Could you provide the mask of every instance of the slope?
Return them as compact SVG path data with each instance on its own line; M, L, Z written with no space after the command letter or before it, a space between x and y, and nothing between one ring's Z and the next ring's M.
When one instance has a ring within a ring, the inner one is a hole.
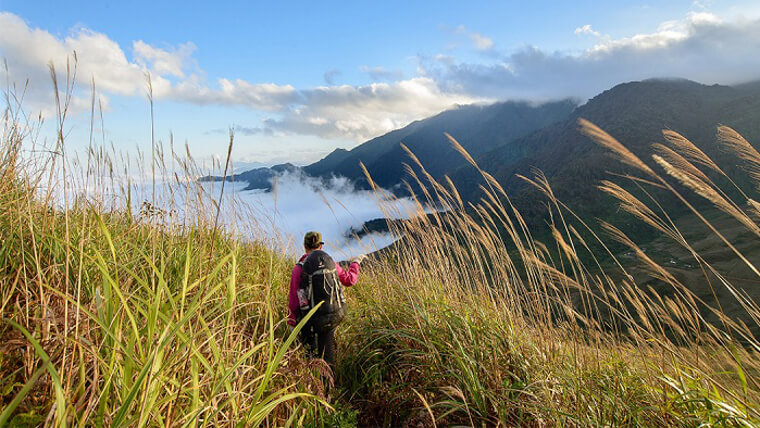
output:
M584 118L594 123L614 136L642 159L649 160L652 153L651 143L663 141L661 129L672 129L684 135L720 164L725 166L730 175L736 171L735 161L727 160L725 154L715 142L715 130L718 123L732 126L751 141L760 136L760 99L752 86L734 87L715 85L709 86L686 80L650 80L621 84L598 95L574 111L567 119L476 157L482 167L496 178L513 198L517 206L529 220L540 221L544 212L543 207L530 202L535 196L532 189L516 174L529 176L537 167L547 176L558 197L587 216L608 217L616 206L601 201L594 187L611 172L621 173L625 171L607 152L579 133L577 119ZM481 198L477 178L471 168L462 168L451 176L465 198L472 201Z
M427 119L415 122L405 127L368 141L350 151L337 150L318 162L304 168L305 172L313 176L341 175L359 182L363 181L364 175L358 163L364 163L373 178L381 186L390 188L400 183L405 175L403 163L410 161L400 143L409 147L425 166L428 171L436 177L452 171L463 164L464 160L446 141L444 132L463 137L463 144L468 151L477 156L493 148L528 134L567 117L576 106L571 100L565 100L536 106L523 102L507 102L488 105L468 105L446 111Z

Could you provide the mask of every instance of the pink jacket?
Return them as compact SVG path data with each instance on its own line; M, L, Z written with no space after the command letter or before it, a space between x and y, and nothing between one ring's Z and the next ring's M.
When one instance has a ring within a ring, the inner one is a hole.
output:
M292 271L291 276L288 301L288 316L287 323L293 327L297 324L296 320L300 314L300 308L297 294L300 283L302 269L300 265L295 265ZM345 286L352 286L357 282L359 270L359 264L355 262L351 262L348 270L345 270L336 263L336 272L341 283ZM305 260L307 253L300 258L299 263Z

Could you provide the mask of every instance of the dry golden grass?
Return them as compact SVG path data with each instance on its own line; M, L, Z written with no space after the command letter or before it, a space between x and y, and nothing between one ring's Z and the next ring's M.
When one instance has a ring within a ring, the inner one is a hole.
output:
M564 426L756 426L760 420L759 307L694 245L656 198L667 191L740 263L760 277L752 262L693 201L702 197L757 236L760 207L749 190L734 201L710 179L724 172L691 142L671 130L662 133L672 148L658 144L652 167L590 121L580 121L581 131L645 177L625 176L599 183L602 191L618 200L621 208L686 250L712 286L714 301L707 301L617 226L581 218L556 197L548 178L539 172L523 179L540 190L548 209L546 241L538 240L503 188L448 134L449 141L482 176L482 200L465 202L448 176L437 181L408 149L413 167L406 168L418 213L407 221L388 223L402 239L362 267L362 280L350 293L351 314L339 333L338 391L327 407L320 363L304 362L282 322L290 260L259 244L240 241L272 223L252 221L256 214L228 198L213 198L192 180L200 174L191 157L155 142L144 175L170 176L170 163L181 167L162 199L152 187L139 213L131 209L140 197L132 184L118 181L132 161L93 144L83 162L85 172L74 181L74 160L65 156L66 94L59 101L56 149L39 159L22 159L21 146L36 144L35 132L19 120L19 106L11 103L6 111L0 151L0 317L0 387L4 391L0 422L90 426L326 426L357 423L384 425ZM720 126L719 136L753 172L760 164L760 155L736 132ZM635 266L667 288L665 293L637 281L608 244L615 240L635 255ZM717 292L724 290L745 314L741 317L724 312ZM56 182L65 183L72 199L57 205ZM240 220L226 229L219 225L222 211ZM674 186L677 181L695 195L684 195ZM389 197L367 177L380 199ZM386 205L388 218L398 216Z
M549 201L551 242L535 242L500 185L482 170L484 199L466 209L453 196L456 192L439 190L445 185L453 187L448 179L436 185L427 174L424 182L407 169L419 188L433 187L434 195L423 190L426 200L450 208L446 215L420 216L395 228L406 238L392 248L388 260L398 261L397 271L386 267L373 271L371 283L381 285L383 297L398 284L431 284L433 300L443 299L470 317L471 307L484 308L495 321L484 321L481 328L496 329L499 322L510 325L509 340L525 341L525 337L514 338L514 331L527 332L530 346L522 350L524 357L555 353L558 346L568 353L557 357L572 360L572 370L580 374L611 359L625 361L630 371L620 384L640 382L649 390L637 399L599 419L585 418L576 404L602 399L621 400L617 392L575 385L589 395L566 402L552 402L553 386L532 383L525 401L512 401L498 394L474 397L465 393L457 401L469 418L475 417L467 400L491 400L489 406L480 408L477 418L509 425L510 420L497 415L522 413L521 423L541 425L550 421L572 424L639 423L653 426L700 420L730 426L751 426L758 422L760 393L755 375L760 373L757 306L693 248L650 191L648 204L619 184L605 180L600 189L619 200L622 208L689 250L702 270L716 276L747 313L752 325L723 312L719 301L706 302L616 226L601 223L603 233L632 250L642 268L673 291L666 296L636 285L613 253L595 254L573 223L578 223L592 239L605 241L555 197L545 176L523 177L542 191ZM656 148L664 155L652 157L667 174L742 223L749 233L756 234L758 224L738 207L752 204L752 200L736 202L726 197L708 177L684 156L701 160L698 164L719 173L720 169L684 137L668 131L666 140L677 143L674 150L658 144ZM647 182L631 176L625 186L672 192L720 238L720 233L687 197L677 192L671 183L609 135L588 122L581 121L583 131L604 147L614 151L624 163L647 174ZM459 371L454 379L423 381L430 391L468 382ZM403 286L403 298L416 308L432 297L427 287L423 298ZM548 378L561 383L557 361L543 362ZM722 240L741 262L752 264L724 236ZM481 371L499 370L493 362L476 360ZM351 339L364 343L361 335L378 336L366 328ZM361 299L376 302L382 298L368 291ZM406 316L425 318L431 316L427 309ZM710 323L704 318L706 313L717 315L720 323ZM435 341L419 327L420 341ZM599 259L613 258L609 268L602 269ZM425 398L424 409L435 409L435 401ZM451 411L452 398L440 401ZM414 352L405 345L398 345L405 352ZM499 386L491 383L488 389L499 391ZM454 148L462 146L449 136ZM585 261L594 260L596 265L586 266ZM552 403L549 410L538 403ZM627 419L641 410L643 414Z

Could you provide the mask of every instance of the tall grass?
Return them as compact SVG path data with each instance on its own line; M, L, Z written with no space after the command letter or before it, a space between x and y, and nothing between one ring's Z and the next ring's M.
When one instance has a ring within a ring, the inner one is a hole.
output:
M155 141L151 123L151 159L137 155L149 188L134 180L135 161L97 143L96 121L104 128L93 84L90 147L83 160L66 153L66 117L74 79L67 79L58 100L54 148L40 143L40 123L24 115L18 92L8 90L0 152L0 403L0 424L103 426L349 426L354 424L396 426L757 426L760 422L758 305L700 252L659 200L677 199L731 257L759 276L752 260L728 239L700 199L757 236L760 211L755 189L742 189L693 143L673 131L666 131L652 161L638 157L601 129L582 120L579 129L619 158L628 173L598 184L601 191L617 199L621 208L689 252L713 291L714 301L705 300L616 225L580 218L555 195L541 172L523 178L541 193L548 210L546 234L530 229L502 187L449 135L450 142L482 176L482 200L465 203L450 179L434 179L411 152L407 170L421 215L388 225L403 239L363 264L360 283L349 291L351 313L338 332L337 388L330 401L324 396L324 364L304 359L295 343L298 328L289 333L283 322L291 259L264 242L240 238L272 235L261 230L269 225L221 190L210 194L193 180L201 174L190 155ZM721 126L717 137L743 161L756 185L760 156L737 132ZM617 259L613 244L628 246L637 267L667 286L667 294L635 282L630 263ZM743 313L725 313L717 294L728 292ZM229 160L215 170L226 175ZM714 176L731 186L721 190ZM430 205L441 211L423 214ZM166 191L153 190L158 181Z
M598 127L581 119L579 130L613 153L627 168L628 173L600 184L600 190L616 198L621 208L688 251L715 299L711 301L698 297L695 284L681 283L662 260L657 261L612 223L584 221L554 195L549 182L540 172L524 179L540 191L549 210L550 242L538 242L498 182L479 167L452 136L448 139L483 176L482 201L465 205L450 180L436 181L414 157L407 171L421 193L419 203L440 206L444 211L389 225L405 238L387 251L370 272L369 286L358 289L359 314L345 330L347 346L340 372L351 400L364 400L365 417L386 425L414 419L428 424L618 426L622 425L757 426L760 422L758 304L698 252L660 202L664 197L679 200L715 240L709 251L721 248L760 279L752 261L724 236L715 220L714 209L698 201L702 198L756 236L758 223L754 190L740 190L741 201L732 200L709 176L728 178L699 148L673 131L662 132L670 146L656 145L651 166ZM719 127L717 139L746 162L753 178L760 159L750 144L730 128ZM664 292L634 282L630 263L618 259L611 243L623 244L637 259L633 265L666 286ZM716 288L726 289L741 311L724 313Z
M172 159L183 165L174 180L165 185L167 198L160 201L153 189L138 213L131 212L140 188L127 183L120 186L113 158L91 146L82 177L76 177L65 153L65 123L71 88L59 99L57 140L47 159L28 155L40 151L30 139L36 125L27 121L13 93L9 95L0 150L0 295L2 322L0 326L0 384L3 388L0 424L100 426L254 426L279 420L294 425L288 418L295 408L312 409L327 403L292 379L308 380L314 371L293 357L293 343L301 326L287 334L277 302L282 296L290 265L260 244L243 243L217 227L218 211L235 209L206 194L188 179L194 175L192 159L171 153ZM157 144L151 162L151 174L171 173ZM178 207L184 211L181 220L173 215ZM187 206L173 207L180 198ZM79 179L80 190L70 188Z

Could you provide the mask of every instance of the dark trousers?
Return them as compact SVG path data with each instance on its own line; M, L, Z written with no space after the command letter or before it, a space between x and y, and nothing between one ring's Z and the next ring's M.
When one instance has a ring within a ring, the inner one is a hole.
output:
M330 371L330 376L322 376L323 385L325 386L325 394L330 394L331 386L334 382L335 368L335 332L336 328L334 327L319 331L313 331L308 327L301 331L300 339L306 350L309 358L322 358L328 364Z
M315 358L321 358L325 360L334 374L335 356L335 328L331 328L320 331L312 332L310 328L308 327L301 332L301 340L305 347L310 357Z

